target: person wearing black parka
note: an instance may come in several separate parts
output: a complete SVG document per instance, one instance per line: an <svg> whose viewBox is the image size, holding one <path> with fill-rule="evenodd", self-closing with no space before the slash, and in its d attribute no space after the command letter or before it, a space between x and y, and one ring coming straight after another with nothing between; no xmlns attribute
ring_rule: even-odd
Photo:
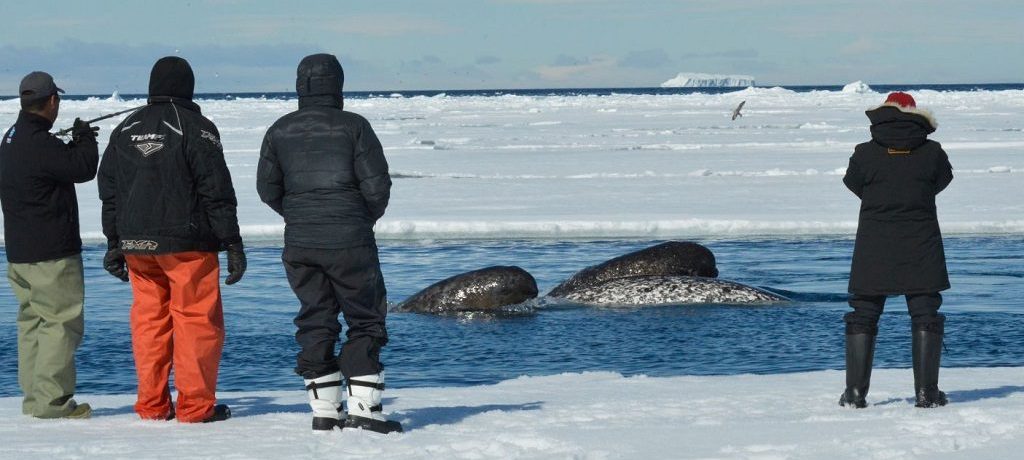
<svg viewBox="0 0 1024 460"><path fill-rule="evenodd" d="M382 145L366 118L344 109L343 87L344 73L338 58L329 54L313 54L302 59L297 68L296 86L298 109L281 117L268 130L262 144L257 172L257 191L262 201L285 219L285 232L282 259L289 283L302 306L295 318L296 340L302 349L297 356L295 372L303 377L313 415L312 428L316 431L358 428L384 433L403 431L400 423L383 416L384 367L380 360L381 349L388 343L386 292L373 227L384 214L390 198L391 180ZM342 329L339 314L347 324L346 339L336 354L335 350ZM347 395L347 414L342 409L343 386Z"/></svg>
<svg viewBox="0 0 1024 460"><path fill-rule="evenodd" d="M849 283L849 303L853 311L845 315L846 333L846 389L840 399L840 405L858 408L866 407L878 322L888 295L905 295L912 324L912 355L917 407L938 407L948 403L945 394L937 388L945 317L938 313L942 298L939 292L950 288L935 202L936 196L948 186L953 178L951 165L940 144L926 137L937 129L935 118L926 110L917 108L913 96L894 91L883 104L866 112L871 124L871 141L856 146L843 180L845 185L862 200Z"/></svg>
<svg viewBox="0 0 1024 460"><path fill-rule="evenodd" d="M25 75L19 87L21 107L17 120L0 138L0 205L2 209L8 280L18 302L17 325L18 383L23 392L22 413L39 418L90 418L92 410L88 403L78 404L74 398L77 379L75 355L85 332L84 312L85 290L78 200L75 185L93 180L99 159L96 128L76 117L73 125L71 142L67 143L50 132L59 113L62 89L57 87L51 75L40 70Z"/></svg>
<svg viewBox="0 0 1024 460"><path fill-rule="evenodd" d="M132 285L133 300L129 314L133 354L138 381L135 413L143 420L175 420L186 423L223 421L231 417L230 407L217 403L216 388L225 337L223 302L221 297L219 251L227 251L227 285L233 285L243 277L247 264L237 219L237 199L217 128L194 101L195 75L188 61L175 55L158 59L151 69L147 105L131 113L113 130L99 166L97 188L102 204L102 227L108 243L102 266L113 276ZM172 376L178 399L173 402L170 384Z"/></svg>

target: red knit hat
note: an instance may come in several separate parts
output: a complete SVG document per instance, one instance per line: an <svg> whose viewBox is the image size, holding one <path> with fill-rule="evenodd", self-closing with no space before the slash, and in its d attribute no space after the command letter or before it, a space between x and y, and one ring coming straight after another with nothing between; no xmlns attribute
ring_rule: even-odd
<svg viewBox="0 0 1024 460"><path fill-rule="evenodd" d="M916 103L912 96L906 93L900 92L891 92L888 96L884 104L894 104L899 106L903 108L916 108Z"/></svg>

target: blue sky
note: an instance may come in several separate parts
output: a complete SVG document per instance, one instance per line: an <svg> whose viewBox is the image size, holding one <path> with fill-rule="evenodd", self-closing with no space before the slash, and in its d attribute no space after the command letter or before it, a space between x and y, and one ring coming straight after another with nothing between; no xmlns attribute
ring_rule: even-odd
<svg viewBox="0 0 1024 460"><path fill-rule="evenodd" d="M197 92L294 91L295 64L308 53L327 52L338 55L346 69L346 90L381 90L656 86L680 72L695 72L754 75L759 85L844 84L858 79L871 83L965 83L1024 82L1024 8L1018 0L862 0L428 0L312 1L216 0L55 2L44 1L6 1L0 11L0 94L14 95L21 77L32 70L47 70L71 94L145 93L151 64L164 55L178 55L191 61L197 76Z"/></svg>

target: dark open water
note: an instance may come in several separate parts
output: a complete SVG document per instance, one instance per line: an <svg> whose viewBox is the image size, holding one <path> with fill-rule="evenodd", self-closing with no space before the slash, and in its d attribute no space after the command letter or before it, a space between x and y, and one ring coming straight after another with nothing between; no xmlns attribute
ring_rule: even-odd
<svg viewBox="0 0 1024 460"><path fill-rule="evenodd" d="M714 306L674 306L628 309L601 309L543 305L530 314L512 317L437 317L405 313L389 315L391 342L383 354L390 387L486 384L520 376L599 370L656 376L788 372L842 368L846 282L853 239L843 237L700 241L715 251L722 277L780 291L797 300L792 305L764 307ZM946 246L953 289L945 293L947 332L944 366L1024 366L1024 236L946 238ZM301 380L291 372L296 350L291 319L298 306L284 278L278 245L270 244L249 249L249 270L240 284L223 288L228 335L218 388L225 391L300 389ZM391 302L397 302L440 278L489 265L515 264L533 273L543 293L579 268L659 242L655 241L599 241L502 241L380 242L381 256ZM128 325L130 289L101 270L102 248L97 245L85 249L87 297L86 335L78 356L80 393L133 393L135 386ZM875 363L881 367L910 367L909 321L902 298L891 298L882 322ZM16 302L7 285L5 268L0 277L0 396L19 395L16 378Z"/></svg>

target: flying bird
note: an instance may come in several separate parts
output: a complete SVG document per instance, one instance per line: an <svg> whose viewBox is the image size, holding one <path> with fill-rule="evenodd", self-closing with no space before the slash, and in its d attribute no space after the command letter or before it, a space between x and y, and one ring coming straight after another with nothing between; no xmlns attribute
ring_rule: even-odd
<svg viewBox="0 0 1024 460"><path fill-rule="evenodd" d="M744 99L732 112L731 119L734 120L738 117L742 117L741 111L746 101Z"/></svg>

